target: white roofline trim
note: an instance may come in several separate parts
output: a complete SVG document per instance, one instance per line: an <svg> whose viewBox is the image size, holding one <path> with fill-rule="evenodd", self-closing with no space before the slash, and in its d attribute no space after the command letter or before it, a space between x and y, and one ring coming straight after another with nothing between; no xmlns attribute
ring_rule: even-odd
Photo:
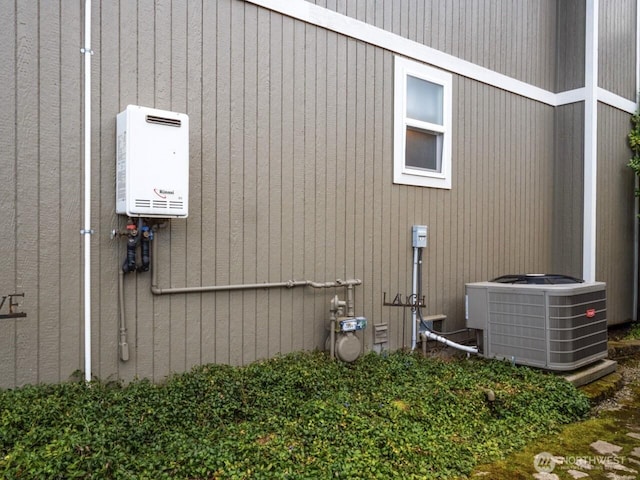
<svg viewBox="0 0 640 480"><path fill-rule="evenodd" d="M586 87L558 93L552 92L513 78L408 39L396 34L303 0L244 0L247 2L296 19L390 51L395 54L419 61L506 91L552 106L559 106L586 100ZM598 89L597 93L599 101L632 114L636 109L635 103L603 89Z"/></svg>

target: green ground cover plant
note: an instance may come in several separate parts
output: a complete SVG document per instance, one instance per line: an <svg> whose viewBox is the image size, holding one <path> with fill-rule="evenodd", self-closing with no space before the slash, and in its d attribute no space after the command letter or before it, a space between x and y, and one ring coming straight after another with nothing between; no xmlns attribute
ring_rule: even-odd
<svg viewBox="0 0 640 480"><path fill-rule="evenodd" d="M640 338L640 322L636 322L632 324L630 329L625 338L635 340L639 340Z"/></svg>
<svg viewBox="0 0 640 480"><path fill-rule="evenodd" d="M404 353L385 355L369 354L350 365L330 361L324 353L296 353L241 367L210 365L198 367L188 373L171 376L162 385L140 380L125 386L102 382L33 386L0 392L0 477L8 479L29 478L99 478L200 479L289 478L294 479L353 478L452 478L469 473L475 465L493 460L588 414L588 399L570 384L555 376L502 362L471 359L437 360Z"/></svg>

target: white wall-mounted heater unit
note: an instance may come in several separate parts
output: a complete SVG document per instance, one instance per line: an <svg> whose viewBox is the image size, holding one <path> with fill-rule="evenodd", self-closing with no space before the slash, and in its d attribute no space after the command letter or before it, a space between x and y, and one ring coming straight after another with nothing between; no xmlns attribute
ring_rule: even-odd
<svg viewBox="0 0 640 480"><path fill-rule="evenodd" d="M174 218L188 216L189 175L189 127L188 116L184 114L138 106L129 105L125 110L117 115L117 161L116 184L116 213L136 217Z"/></svg>
<svg viewBox="0 0 640 480"><path fill-rule="evenodd" d="M606 284L601 282L588 282L561 275L540 275L523 274L503 276L490 282L470 283L466 285L467 315L467 327L476 329L481 356L511 360L516 363L556 371L573 370L607 357L608 347L606 297Z"/></svg>

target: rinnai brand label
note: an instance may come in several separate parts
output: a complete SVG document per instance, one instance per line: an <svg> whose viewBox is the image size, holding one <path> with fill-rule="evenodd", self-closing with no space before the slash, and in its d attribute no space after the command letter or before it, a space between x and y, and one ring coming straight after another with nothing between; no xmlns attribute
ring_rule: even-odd
<svg viewBox="0 0 640 480"><path fill-rule="evenodd" d="M154 189L154 193L158 196L163 199L167 199L167 195L174 195L175 193L173 190L157 189L158 188Z"/></svg>
<svg viewBox="0 0 640 480"><path fill-rule="evenodd" d="M586 311L586 316L587 318L591 318L595 317L596 313L596 309L592 308Z"/></svg>

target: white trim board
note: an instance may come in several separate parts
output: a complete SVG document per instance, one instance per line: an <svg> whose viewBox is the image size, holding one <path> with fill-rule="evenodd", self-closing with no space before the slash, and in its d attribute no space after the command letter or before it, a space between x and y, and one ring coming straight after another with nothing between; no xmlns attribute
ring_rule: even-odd
<svg viewBox="0 0 640 480"><path fill-rule="evenodd" d="M583 216L583 263L582 278L587 281L592 282L596 280L597 196L597 154L598 132L597 124L598 102L598 28L599 0L586 0L585 49L585 97L584 130L584 194L583 203L584 207Z"/></svg>
<svg viewBox="0 0 640 480"><path fill-rule="evenodd" d="M529 84L408 39L361 21L313 4L304 0L245 0L245 1L304 22L323 28L412 59L417 60L488 85L552 106L558 106L586 100L586 89L582 88L565 92L555 93ZM598 101L633 114L636 110L635 103L605 90L598 88Z"/></svg>
<svg viewBox="0 0 640 480"><path fill-rule="evenodd" d="M600 102L608 105L628 113L632 114L637 111L637 105L632 101L625 98L619 96L607 90L597 87L597 100Z"/></svg>

